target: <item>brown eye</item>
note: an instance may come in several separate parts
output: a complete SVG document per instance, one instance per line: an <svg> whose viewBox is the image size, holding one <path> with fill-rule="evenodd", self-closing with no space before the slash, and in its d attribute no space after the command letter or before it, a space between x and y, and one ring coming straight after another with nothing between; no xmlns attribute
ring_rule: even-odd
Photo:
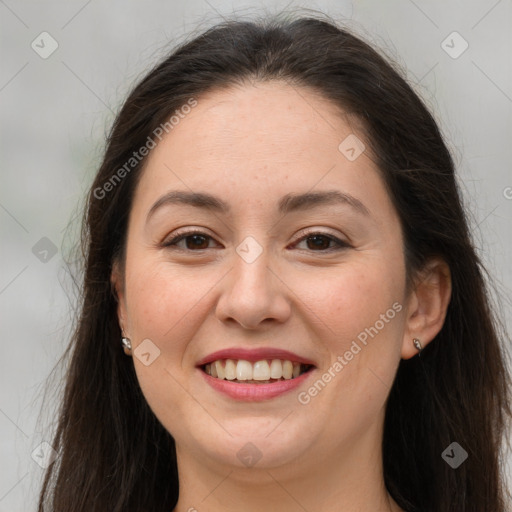
<svg viewBox="0 0 512 512"><path fill-rule="evenodd" d="M308 242L308 248L313 249L328 249L332 240L332 239L323 235L312 235L314 236L310 236L306 239Z"/></svg>
<svg viewBox="0 0 512 512"><path fill-rule="evenodd" d="M209 242L214 240L211 236L199 231L191 231L177 234L174 238L163 244L163 247L179 249L192 252L205 250L210 248ZM306 242L306 250L314 252L330 252L344 249L352 247L347 243L330 234L319 232L317 233L311 233L304 236L294 245L297 246L302 242Z"/></svg>
<svg viewBox="0 0 512 512"><path fill-rule="evenodd" d="M311 233L306 235L299 240L296 245L297 245L305 241L307 246L307 249L314 252L329 252L339 250L350 247L348 243L343 241L332 235L324 233L318 232L320 233ZM330 244L334 242L334 247Z"/></svg>
<svg viewBox="0 0 512 512"><path fill-rule="evenodd" d="M168 241L163 244L163 247L175 247L180 249L193 251L196 250L203 250L209 248L209 241L214 239L208 235L204 233L196 231L192 231L179 234L175 237ZM184 241L184 245L177 245Z"/></svg>
<svg viewBox="0 0 512 512"><path fill-rule="evenodd" d="M209 244L207 240L210 237L194 234L196 235L189 235L182 238L186 241L185 244L188 249L207 249Z"/></svg>

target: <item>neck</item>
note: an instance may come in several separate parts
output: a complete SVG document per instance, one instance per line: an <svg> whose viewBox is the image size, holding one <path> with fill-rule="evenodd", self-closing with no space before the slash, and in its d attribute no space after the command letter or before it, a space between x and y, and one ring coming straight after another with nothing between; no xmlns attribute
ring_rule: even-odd
<svg viewBox="0 0 512 512"><path fill-rule="evenodd" d="M177 445L178 464L180 483L179 501L173 512L232 512L236 511L255 512L271 509L283 512L295 512L301 510L311 512L352 512L356 510L362 512L402 512L385 488L382 467L382 453L380 443L372 440L382 440L374 431L369 431L355 443L347 443L319 453L314 446L308 453L290 463L278 467L266 468L257 464L251 468L242 468L222 465L216 462L199 459Z"/></svg>

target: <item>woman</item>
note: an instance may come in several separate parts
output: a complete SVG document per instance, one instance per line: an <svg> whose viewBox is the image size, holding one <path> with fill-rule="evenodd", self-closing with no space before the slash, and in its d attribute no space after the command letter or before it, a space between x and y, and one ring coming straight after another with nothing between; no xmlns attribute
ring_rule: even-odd
<svg viewBox="0 0 512 512"><path fill-rule="evenodd" d="M60 455L47 472L38 511L299 511L505 511L507 494L500 468L500 446L510 413L510 382L497 324L490 307L481 264L473 248L449 152L430 113L400 75L372 47L331 22L316 18L274 19L258 23L226 21L179 47L134 88L114 123L103 161L90 191L82 235L86 259L82 309L73 341L64 399L53 445Z"/></svg>

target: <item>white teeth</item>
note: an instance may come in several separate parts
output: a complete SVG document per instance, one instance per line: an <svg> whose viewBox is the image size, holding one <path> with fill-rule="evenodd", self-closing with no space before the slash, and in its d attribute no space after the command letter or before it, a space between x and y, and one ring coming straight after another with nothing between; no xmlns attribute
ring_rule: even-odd
<svg viewBox="0 0 512 512"><path fill-rule="evenodd" d="M236 376L237 380L253 380L253 369L252 364L248 361L242 360L238 360L236 367Z"/></svg>
<svg viewBox="0 0 512 512"><path fill-rule="evenodd" d="M266 360L262 360L254 363L253 370L253 380L270 380L270 366Z"/></svg>
<svg viewBox="0 0 512 512"><path fill-rule="evenodd" d="M280 360L275 359L271 361L270 368L270 377L274 379L278 379L282 377L282 364Z"/></svg>
<svg viewBox="0 0 512 512"><path fill-rule="evenodd" d="M283 369L283 378L287 379L291 379L292 378L293 370L293 365L291 361L287 360L286 360L282 363Z"/></svg>
<svg viewBox="0 0 512 512"><path fill-rule="evenodd" d="M225 371L221 361L219 359L217 362L216 360L213 366L215 366L217 373L217 378L221 379L225 379Z"/></svg>
<svg viewBox="0 0 512 512"><path fill-rule="evenodd" d="M230 359L227 359L224 367L225 377L226 380L232 380L236 379L236 366L234 361Z"/></svg>
<svg viewBox="0 0 512 512"><path fill-rule="evenodd" d="M258 381L267 382L272 379L276 380L283 379L288 380L298 377L304 369L304 365L300 363L287 360L281 360L277 359L269 360L262 360L252 363L246 360L239 360L227 359L225 360L217 360L205 365L204 370L208 375L222 380L253 381Z"/></svg>

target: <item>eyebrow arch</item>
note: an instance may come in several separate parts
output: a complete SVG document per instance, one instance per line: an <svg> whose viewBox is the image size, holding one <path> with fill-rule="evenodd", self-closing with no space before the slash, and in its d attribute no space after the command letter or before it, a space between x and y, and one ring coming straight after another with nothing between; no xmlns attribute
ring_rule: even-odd
<svg viewBox="0 0 512 512"><path fill-rule="evenodd" d="M362 214L367 216L371 215L368 209L360 200L349 194L335 190L328 190L330 191L310 192L299 194L287 194L280 199L278 205L278 212L282 214L310 209L322 205L345 204ZM210 209L216 212L225 214L231 211L230 205L221 199L208 193L181 191L170 191L161 197L156 201L148 212L146 223L155 212L155 211L164 206L176 204L183 204L192 206L198 208Z"/></svg>

